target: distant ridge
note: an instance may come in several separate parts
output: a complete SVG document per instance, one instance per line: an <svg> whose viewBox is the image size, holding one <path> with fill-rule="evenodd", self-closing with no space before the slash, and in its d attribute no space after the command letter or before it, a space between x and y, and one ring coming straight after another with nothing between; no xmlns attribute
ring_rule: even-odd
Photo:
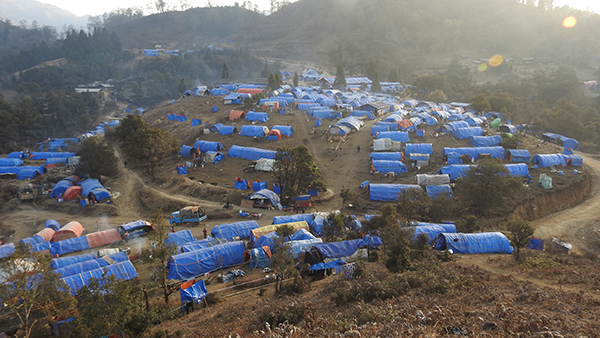
<svg viewBox="0 0 600 338"><path fill-rule="evenodd" d="M56 28L58 32L62 31L63 27L71 25L77 29L87 26L88 16L80 17L70 12L53 5L47 4L33 0L0 0L0 17L3 21L7 19L11 21L13 25L19 25L22 20L26 20L29 27L35 19L39 27L45 25L52 26Z"/></svg>

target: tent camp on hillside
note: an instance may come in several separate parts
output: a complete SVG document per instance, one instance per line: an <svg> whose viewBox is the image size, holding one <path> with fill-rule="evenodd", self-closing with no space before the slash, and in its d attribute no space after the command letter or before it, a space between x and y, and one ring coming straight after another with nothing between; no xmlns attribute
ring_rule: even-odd
<svg viewBox="0 0 600 338"><path fill-rule="evenodd" d="M484 253L511 254L514 250L505 235L499 232L490 232L486 233L441 233L435 240L435 250L446 250L453 253L460 254L480 254Z"/></svg>

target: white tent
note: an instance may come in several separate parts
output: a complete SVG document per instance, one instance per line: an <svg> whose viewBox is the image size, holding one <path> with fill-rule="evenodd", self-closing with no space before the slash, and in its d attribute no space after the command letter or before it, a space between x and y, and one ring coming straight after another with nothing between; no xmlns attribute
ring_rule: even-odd
<svg viewBox="0 0 600 338"><path fill-rule="evenodd" d="M255 166L255 170L260 171L264 171L269 172L273 171L275 159L268 159L262 158L257 161L257 162Z"/></svg>
<svg viewBox="0 0 600 338"><path fill-rule="evenodd" d="M416 176L416 180L418 185L439 185L448 184L450 183L450 179L448 174L434 175L421 174L417 174Z"/></svg>

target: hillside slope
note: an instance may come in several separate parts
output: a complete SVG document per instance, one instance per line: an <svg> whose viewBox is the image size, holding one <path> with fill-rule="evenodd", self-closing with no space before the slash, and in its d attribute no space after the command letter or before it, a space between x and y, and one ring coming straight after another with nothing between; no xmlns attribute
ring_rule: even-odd
<svg viewBox="0 0 600 338"><path fill-rule="evenodd" d="M33 0L0 0L0 11L2 19L7 19L11 21L15 24L19 24L23 20L27 21L29 25L35 20L39 26L44 25L54 26L57 30L61 30L63 26L67 26L72 25L76 28L84 27L87 23L88 17L80 17L70 12L53 5Z"/></svg>

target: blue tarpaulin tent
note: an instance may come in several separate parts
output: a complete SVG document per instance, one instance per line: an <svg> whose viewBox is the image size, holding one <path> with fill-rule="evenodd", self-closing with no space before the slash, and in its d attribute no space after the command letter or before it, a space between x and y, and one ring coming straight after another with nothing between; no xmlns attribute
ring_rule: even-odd
<svg viewBox="0 0 600 338"><path fill-rule="evenodd" d="M452 198L453 196L452 188L448 185L429 185L427 186L426 187L426 191L428 195L431 199L434 199L440 195L444 195L448 197Z"/></svg>
<svg viewBox="0 0 600 338"><path fill-rule="evenodd" d="M367 243L362 239L358 239L354 240L350 240L337 242L327 243L314 244L313 247L317 249L321 254L325 258L340 258L350 256L356 252L359 249L367 246Z"/></svg>
<svg viewBox="0 0 600 338"><path fill-rule="evenodd" d="M262 158L275 159L276 151L249 147L244 147L232 145L228 152L228 156L235 158L239 158L256 161Z"/></svg>
<svg viewBox="0 0 600 338"><path fill-rule="evenodd" d="M403 160L403 157L401 152L371 152L370 155L370 159L373 160L384 160L395 161L399 161Z"/></svg>
<svg viewBox="0 0 600 338"><path fill-rule="evenodd" d="M194 251L225 243L228 242L226 239L213 237L212 236L205 239L184 243L181 247L181 252L187 252Z"/></svg>
<svg viewBox="0 0 600 338"><path fill-rule="evenodd" d="M487 147L498 146L502 141L502 137L499 135L495 135L491 136L473 136L470 140L470 144L474 147Z"/></svg>
<svg viewBox="0 0 600 338"><path fill-rule="evenodd" d="M177 114L176 116L176 120L179 122L183 122L187 121L187 116L182 114Z"/></svg>
<svg viewBox="0 0 600 338"><path fill-rule="evenodd" d="M80 185L82 189L82 196L88 197L90 193L94 195L97 201L102 201L102 200L110 198L110 194L100 183L97 179L88 179L81 182Z"/></svg>
<svg viewBox="0 0 600 338"><path fill-rule="evenodd" d="M461 155L455 152L451 152L447 154L447 164L462 164L462 160Z"/></svg>
<svg viewBox="0 0 600 338"><path fill-rule="evenodd" d="M417 227L422 226L429 226L434 225L442 227L445 231L443 232L450 233L455 233L456 231L456 226L455 224L450 222L444 223L437 223L419 222L415 222L410 224L413 225Z"/></svg>
<svg viewBox="0 0 600 338"><path fill-rule="evenodd" d="M223 160L224 158L224 154L220 152L208 151L204 154L208 156L205 156L204 159L209 163L216 164Z"/></svg>
<svg viewBox="0 0 600 338"><path fill-rule="evenodd" d="M47 171L43 165L38 167L34 166L20 166L0 167L0 174L16 174L18 179L30 179L34 178L38 174L43 174Z"/></svg>
<svg viewBox="0 0 600 338"><path fill-rule="evenodd" d="M219 142L214 142L201 140L197 140L194 145L194 148L202 152L214 151L217 152L223 149L223 145Z"/></svg>
<svg viewBox="0 0 600 338"><path fill-rule="evenodd" d="M387 125L373 125L371 128L371 135L374 136L381 132L387 132L391 130L397 130L397 123L395 129L389 129L391 128Z"/></svg>
<svg viewBox="0 0 600 338"><path fill-rule="evenodd" d="M234 188L234 189L241 190L246 190L250 188L249 183L247 179L242 179L238 177L235 179Z"/></svg>
<svg viewBox="0 0 600 338"><path fill-rule="evenodd" d="M24 162L20 159L16 158L0 158L0 167L21 166Z"/></svg>
<svg viewBox="0 0 600 338"><path fill-rule="evenodd" d="M579 142L574 139L566 137L562 135L550 133L546 133L542 134L542 139L548 141L553 141L566 148L569 148L574 150L578 150L578 143Z"/></svg>
<svg viewBox="0 0 600 338"><path fill-rule="evenodd" d="M453 136L459 139L467 139L473 136L481 136L483 133L483 129L480 127L468 127L464 128L459 128L457 129L453 132Z"/></svg>
<svg viewBox="0 0 600 338"><path fill-rule="evenodd" d="M371 201L395 201L400 197L401 193L410 189L415 189L422 190L419 185L397 184L375 184L371 183L369 186L369 193Z"/></svg>
<svg viewBox="0 0 600 338"><path fill-rule="evenodd" d="M116 263L128 261L129 259L126 253L122 251L122 252L115 253L110 255L95 259L69 265L55 270L55 272L61 276L62 278L83 273L89 271L97 269Z"/></svg>
<svg viewBox="0 0 600 338"><path fill-rule="evenodd" d="M429 238L429 244L433 243L433 242L440 234L445 233L455 233L455 231L448 231L442 226L435 224L432 224L428 225L422 225L414 227L415 232L414 236L415 240L419 235L424 234L428 236Z"/></svg>
<svg viewBox="0 0 600 338"><path fill-rule="evenodd" d="M50 247L50 252L53 256L57 254L62 256L62 255L79 251L85 250L90 248L88 240L86 236L79 236L81 237L76 237L63 240L52 243Z"/></svg>
<svg viewBox="0 0 600 338"><path fill-rule="evenodd" d="M508 149L507 151L509 154L509 160L512 162L529 163L531 156L528 150L526 149Z"/></svg>
<svg viewBox="0 0 600 338"><path fill-rule="evenodd" d="M551 165L567 166L567 159L570 159L569 156L562 154L537 154L532 157L531 162L543 168L553 166Z"/></svg>
<svg viewBox="0 0 600 338"><path fill-rule="evenodd" d="M544 247L544 240L540 238L531 237L529 242L527 246L528 249L534 250L538 250L543 251Z"/></svg>
<svg viewBox="0 0 600 338"><path fill-rule="evenodd" d="M442 128L446 130L446 132L451 133L460 128L465 128L469 127L468 123L464 121L453 121L455 122L450 122L444 125Z"/></svg>
<svg viewBox="0 0 600 338"><path fill-rule="evenodd" d="M431 116L426 116L424 119L428 126L438 125L438 121L435 117Z"/></svg>
<svg viewBox="0 0 600 338"><path fill-rule="evenodd" d="M73 182L70 180L66 179L62 179L54 186L50 194L49 195L50 198L60 198L69 187L73 186Z"/></svg>
<svg viewBox="0 0 600 338"><path fill-rule="evenodd" d="M441 168L438 172L438 173L445 174L449 175L449 176L451 180L455 180L461 177L466 177L467 173L472 169L470 168L474 166L472 165L468 165L457 164L453 165L449 165Z"/></svg>
<svg viewBox="0 0 600 338"><path fill-rule="evenodd" d="M401 142L406 143L410 142L410 138L408 132L394 131L390 131L388 132L379 132L376 137L378 139L385 138L389 138L393 141Z"/></svg>
<svg viewBox="0 0 600 338"><path fill-rule="evenodd" d="M237 241L235 242L229 242L203 249L184 253L172 256L169 260L167 267L169 271L167 278L175 280L184 280L196 277L206 273L233 266L243 264L243 254L246 249L245 245L243 241Z"/></svg>
<svg viewBox="0 0 600 338"><path fill-rule="evenodd" d="M9 257L15 252L15 247L14 243L5 243L7 244L0 245L0 259L4 258Z"/></svg>
<svg viewBox="0 0 600 338"><path fill-rule="evenodd" d="M250 125L243 125L240 129L239 135L243 136L254 137L259 137L261 138L265 136L269 131L269 130L266 126Z"/></svg>
<svg viewBox="0 0 600 338"><path fill-rule="evenodd" d="M7 158L24 159L25 159L25 156L23 152L11 152L11 153L7 155Z"/></svg>
<svg viewBox="0 0 600 338"><path fill-rule="evenodd" d="M191 126L194 127L202 124L201 120L199 119L193 118L191 122Z"/></svg>
<svg viewBox="0 0 600 338"><path fill-rule="evenodd" d="M282 224L286 223L295 222L305 221L309 224L311 224L312 223L314 219L314 215L311 213L307 213L305 214L295 214L280 216L275 216L274 215L272 224Z"/></svg>
<svg viewBox="0 0 600 338"><path fill-rule="evenodd" d="M165 243L170 244L177 246L180 246L186 243L197 241L196 240L189 229L184 230L173 233L168 233L169 238L165 240Z"/></svg>
<svg viewBox="0 0 600 338"><path fill-rule="evenodd" d="M280 202L280 197L275 193L271 190L266 189L262 189L262 190L256 192L252 194L248 197L249 200L256 199L268 199L274 207L281 211L282 207L282 206Z"/></svg>
<svg viewBox="0 0 600 338"><path fill-rule="evenodd" d="M295 259L298 259L299 252L300 253L304 251L310 250L310 248L316 244L321 243L322 243L322 239L320 238L314 238L310 239L296 240L292 239L292 241L286 242L286 245L291 246L293 254Z"/></svg>
<svg viewBox="0 0 600 338"><path fill-rule="evenodd" d="M371 163L373 171L384 173L388 173L392 172L397 175L404 173L408 171L406 166L403 162L395 160L372 160Z"/></svg>
<svg viewBox="0 0 600 338"><path fill-rule="evenodd" d="M458 153L460 155L469 155L470 158L477 160L480 154L489 154L493 158L504 159L504 148L499 146L494 147L472 147L450 148L444 148L444 155L447 155L452 152Z"/></svg>
<svg viewBox="0 0 600 338"><path fill-rule="evenodd" d="M69 152L31 152L30 157L31 160L45 160L49 158L67 158L76 156L75 153Z"/></svg>
<svg viewBox="0 0 600 338"><path fill-rule="evenodd" d="M100 280L106 276L113 276L118 280L129 280L138 277L137 271L130 261L126 261L103 267L99 269L89 271L79 274L70 276L62 279L70 289L71 294L75 296L82 287L88 285L89 281L92 279Z"/></svg>
<svg viewBox="0 0 600 338"><path fill-rule="evenodd" d="M360 129L364 124L362 121L357 118L352 116L348 116L339 120L336 125L345 126L352 129L356 131L360 130Z"/></svg>
<svg viewBox="0 0 600 338"><path fill-rule="evenodd" d="M292 135L293 134L293 130L291 126L288 126L276 125L272 127L271 130L279 130L282 136L284 137L288 137Z"/></svg>
<svg viewBox="0 0 600 338"><path fill-rule="evenodd" d="M93 254L82 254L84 255L79 255L68 257L62 257L53 259L50 263L50 267L53 269L59 269L73 264L77 264L78 263L96 259L96 256Z"/></svg>
<svg viewBox="0 0 600 338"><path fill-rule="evenodd" d="M179 155L183 157L190 157L190 151L194 148L190 147L192 146L182 145L179 152Z"/></svg>
<svg viewBox="0 0 600 338"><path fill-rule="evenodd" d="M257 181L252 183L252 190L255 191L259 191L263 189L266 189L267 183L266 181Z"/></svg>
<svg viewBox="0 0 600 338"><path fill-rule="evenodd" d="M180 292L180 298L182 304L186 304L189 302L193 302L196 304L200 304L208 292L206 288L204 280L201 280L186 288L181 287Z"/></svg>
<svg viewBox="0 0 600 338"><path fill-rule="evenodd" d="M213 237L226 239L229 241L233 241L234 238L245 239L249 239L252 235L252 230L259 228L258 222L254 221L246 221L244 222L239 222L228 224L221 224L216 226L211 230L211 234Z"/></svg>
<svg viewBox="0 0 600 338"><path fill-rule="evenodd" d="M530 177L527 164L523 163L518 163L516 164L505 164L505 168L509 171L510 175L514 177Z"/></svg>
<svg viewBox="0 0 600 338"><path fill-rule="evenodd" d="M439 235L435 241L435 246L436 250L447 250L457 254L469 254L492 253L502 253L511 254L513 249L505 235L499 232L489 232L487 233L444 233Z"/></svg>
<svg viewBox="0 0 600 338"><path fill-rule="evenodd" d="M267 122L269 120L269 116L267 113L263 113L259 112L250 111L246 113L246 120L251 121Z"/></svg>
<svg viewBox="0 0 600 338"><path fill-rule="evenodd" d="M169 121L176 121L177 119L176 114L172 113L171 114L167 114L167 117Z"/></svg>
<svg viewBox="0 0 600 338"><path fill-rule="evenodd" d="M184 175L188 174L187 167L183 166L184 165L180 165L176 167L177 173L180 175Z"/></svg>
<svg viewBox="0 0 600 338"><path fill-rule="evenodd" d="M413 154L413 153L433 155L433 148L431 143L407 143L405 146L405 154Z"/></svg>
<svg viewBox="0 0 600 338"><path fill-rule="evenodd" d="M573 155L569 155L571 162L569 163L573 166L582 166L583 164L583 160L581 156L576 154L571 154Z"/></svg>
<svg viewBox="0 0 600 338"><path fill-rule="evenodd" d="M270 251L262 246L255 245L255 247L250 252L250 261L249 266L251 269L258 268L263 268L268 267L271 263Z"/></svg>
<svg viewBox="0 0 600 338"><path fill-rule="evenodd" d="M517 128L513 125L507 124L505 124L498 127L498 132L504 133L515 134L518 132Z"/></svg>
<svg viewBox="0 0 600 338"><path fill-rule="evenodd" d="M45 220L44 228L50 228L56 231L58 231L61 227L59 223L56 220L50 219L46 221Z"/></svg>

